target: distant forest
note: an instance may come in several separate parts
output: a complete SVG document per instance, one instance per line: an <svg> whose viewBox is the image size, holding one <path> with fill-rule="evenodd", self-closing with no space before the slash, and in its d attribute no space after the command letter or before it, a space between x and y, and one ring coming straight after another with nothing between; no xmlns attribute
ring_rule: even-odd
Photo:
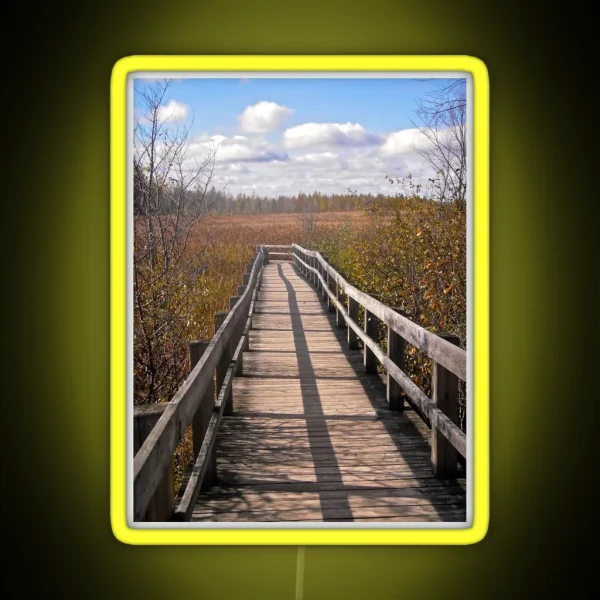
<svg viewBox="0 0 600 600"><path fill-rule="evenodd" d="M288 213L314 213L354 211L376 206L380 208L393 208L404 195L365 194L349 191L343 194L326 194L315 192L308 194L302 193L292 196L280 196L276 198L262 197L254 193L250 195L241 193L235 196L212 187L206 190L182 190L176 187L163 188L156 186L148 186L148 182L135 177L134 192L134 211L136 215L145 215L148 202L141 199L151 197L151 214L173 214L179 207L184 208L182 212L192 215L206 214L221 215L238 215Z"/></svg>
<svg viewBox="0 0 600 600"><path fill-rule="evenodd" d="M266 198L255 195L237 194L235 197L217 192L213 187L206 195L207 205L211 207L210 211L217 215L248 214L322 212L336 212L353 211L370 206L378 206L382 208L391 207L396 198L381 194L376 195L351 193L326 195L317 191L309 194L301 193L294 196L280 196L276 198ZM398 194L398 198L404 197Z"/></svg>

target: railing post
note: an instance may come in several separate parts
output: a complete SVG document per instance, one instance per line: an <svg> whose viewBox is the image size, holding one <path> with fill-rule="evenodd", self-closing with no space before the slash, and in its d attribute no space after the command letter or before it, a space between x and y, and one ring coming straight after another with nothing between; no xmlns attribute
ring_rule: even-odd
<svg viewBox="0 0 600 600"><path fill-rule="evenodd" d="M152 522L164 522L171 521L174 509L173 471L170 464L167 471L163 477L149 503L144 516L142 520ZM134 408L134 456L135 456L169 404L167 402L147 405L139 405Z"/></svg>
<svg viewBox="0 0 600 600"><path fill-rule="evenodd" d="M237 359L234 375L237 376L243 376L243 354L247 349L247 336L246 336L240 352ZM244 334L242 330L242 337ZM245 331L245 326L244 329Z"/></svg>
<svg viewBox="0 0 600 600"><path fill-rule="evenodd" d="M349 317L357 323L359 322L359 303L352 297L348 296L348 311ZM349 349L359 349L359 337L356 333L352 327L348 327L348 343Z"/></svg>
<svg viewBox="0 0 600 600"><path fill-rule="evenodd" d="M263 252L261 252L261 266L260 268L256 286L257 289L260 290L262 286L262 281L264 269L265 262L265 257Z"/></svg>
<svg viewBox="0 0 600 600"><path fill-rule="evenodd" d="M325 288L330 286L329 285L329 274L325 266L322 265L321 268L322 276L323 274L324 284L321 290L321 299L323 300L327 298L327 294ZM326 264L327 262L326 255L322 254L321 255Z"/></svg>
<svg viewBox="0 0 600 600"><path fill-rule="evenodd" d="M388 336L387 340L388 352L388 358L403 371L405 367L405 341L403 337L395 332L388 325ZM387 377L386 397L387 395L388 408L391 410L402 411L404 408L404 400L402 394L402 388L388 372ZM398 307L390 307L396 312L406 317L406 312Z"/></svg>
<svg viewBox="0 0 600 600"><path fill-rule="evenodd" d="M364 311L365 313L365 318L364 329L365 333L377 343L379 339L379 332L380 322L378 318L365 307ZM368 374L377 374L377 359L375 355L365 343L364 348L364 372Z"/></svg>
<svg viewBox="0 0 600 600"><path fill-rule="evenodd" d="M243 285L246 286L249 284L250 277L250 273L244 273L243 276Z"/></svg>
<svg viewBox="0 0 600 600"><path fill-rule="evenodd" d="M216 369L216 397L218 398L224 380L232 359L231 344L229 344L225 347L223 347L223 353ZM229 313L227 312L216 312L214 315L214 323L215 333L217 332ZM232 402L230 402L230 395L225 398L224 415L231 415L233 411L232 408Z"/></svg>
<svg viewBox="0 0 600 600"><path fill-rule="evenodd" d="M329 288L336 297L337 295L337 283L333 277L329 277ZM327 298L327 302L328 310L331 314L337 310L332 300L331 295L330 297L328 293Z"/></svg>
<svg viewBox="0 0 600 600"><path fill-rule="evenodd" d="M230 341L230 346L231 356L233 357L238 345L244 330L246 321L241 319L237 327L235 327ZM230 297L229 306L231 312L235 306L241 298L240 290L245 291L241 289L244 287L240 286L238 289L238 295Z"/></svg>
<svg viewBox="0 0 600 600"><path fill-rule="evenodd" d="M265 262L264 263L265 258L263 248L263 246L257 246L256 249L256 253L261 255L261 265L264 266ZM258 279L256 285L257 289L260 289L262 281L262 272L261 270L261 274ZM247 283L244 279L243 283ZM249 273L248 275L248 281L249 279ZM244 278L245 276L247 274L244 274Z"/></svg>
<svg viewBox="0 0 600 600"><path fill-rule="evenodd" d="M315 265L319 274L322 276L322 269L320 261L318 257L315 257ZM315 278L317 289L317 290L321 290L322 286L322 284L320 279L316 274Z"/></svg>
<svg viewBox="0 0 600 600"><path fill-rule="evenodd" d="M193 454L196 458L200 451L215 405L215 396L212 384L207 390L197 409L192 421L193 445ZM190 370L192 370L201 358L210 343L210 339L209 340L195 341L190 343L189 351L190 357ZM209 458L209 463L207 472L203 482L203 490L215 483L217 478L216 454L214 451Z"/></svg>
<svg viewBox="0 0 600 600"><path fill-rule="evenodd" d="M244 341L243 347L243 351L249 351L250 349L249 339L250 337L250 332L252 328L252 319L250 315L246 322L247 327L248 325L248 331ZM246 330L246 326L245 325L244 330L245 331Z"/></svg>
<svg viewBox="0 0 600 600"><path fill-rule="evenodd" d="M434 361L432 377L432 402L454 423L458 423L458 377L444 367ZM449 479L457 475L458 452L450 442L437 429L435 425L435 419L432 419L431 428L431 453L432 471L436 477ZM454 345L459 345L459 338L453 334L437 334Z"/></svg>
<svg viewBox="0 0 600 600"><path fill-rule="evenodd" d="M346 328L347 325L342 312L339 308L336 307L336 326L339 328ZM336 282L336 298L341 304L341 295L344 293L340 291L340 286ZM346 279L345 273L338 272L342 278Z"/></svg>

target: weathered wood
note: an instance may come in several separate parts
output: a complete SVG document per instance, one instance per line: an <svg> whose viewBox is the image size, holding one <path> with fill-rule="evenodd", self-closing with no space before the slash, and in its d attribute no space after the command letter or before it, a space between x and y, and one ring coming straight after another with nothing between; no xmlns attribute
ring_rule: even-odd
<svg viewBox="0 0 600 600"><path fill-rule="evenodd" d="M442 366L434 362L432 380L432 400L434 405L445 414L452 423L458 423L458 377ZM438 477L452 477L456 475L458 464L458 454L452 443L440 432L438 423L435 418L432 423L431 438L431 457L433 473ZM459 345L459 337L447 334L442 334L448 342Z"/></svg>
<svg viewBox="0 0 600 600"><path fill-rule="evenodd" d="M235 365L235 375L239 377L243 376L243 357L244 349L246 342L247 334L240 339L240 340L234 354L233 353L232 361Z"/></svg>
<svg viewBox="0 0 600 600"><path fill-rule="evenodd" d="M247 286L249 284L250 274L248 273L244 273L243 276L243 286Z"/></svg>
<svg viewBox="0 0 600 600"><path fill-rule="evenodd" d="M452 480L437 479L431 470L431 452L428 427L409 409L400 413L387 410L386 387L381 377L363 374L363 356L346 351L343 333L332 327L335 318L317 304L321 313L315 313L308 296L317 294L291 265L275 263L264 272L263 288L253 304L252 352L244 356L244 378L231 378L236 402L236 413L221 420L216 451L219 474L218 485L201 491L188 518L194 521L271 521L275 520L360 521L374 520L429 521L466 521L464 472ZM360 329L364 343L396 369L395 376L401 371L347 313L335 296L331 301L348 323L350 330ZM316 265L313 274L321 281Z"/></svg>
<svg viewBox="0 0 600 600"><path fill-rule="evenodd" d="M322 275L321 284L321 300L325 300L327 302L328 295L327 291L329 288L329 279L328 274L324 266L322 264L322 270L321 277ZM325 254L323 257L325 258Z"/></svg>
<svg viewBox="0 0 600 600"><path fill-rule="evenodd" d="M441 337L428 331L404 316L400 315L371 296L362 292L347 282L327 261L326 257L320 253L301 249L307 257L314 256L319 260L328 277L334 279L346 295L353 298L377 317L384 324L390 326L407 341L425 353L429 358L445 367L464 381L466 380L466 351L450 343ZM293 244L294 249L300 247Z"/></svg>
<svg viewBox="0 0 600 600"><path fill-rule="evenodd" d="M328 289L333 295L328 294L326 299L327 303L328 312L334 313L336 309L333 300L333 298L337 296L337 283L334 278L328 276L328 280L327 281L328 285Z"/></svg>
<svg viewBox="0 0 600 600"><path fill-rule="evenodd" d="M359 304L354 298L348 297L348 316L356 322L358 322L359 318ZM359 349L359 337L356 333L352 327L347 327L347 337L348 345L349 349Z"/></svg>
<svg viewBox="0 0 600 600"><path fill-rule="evenodd" d="M153 403L155 404L137 405L134 408L134 431L133 446L134 456L137 454L140 448L164 412L168 405L167 403Z"/></svg>
<svg viewBox="0 0 600 600"><path fill-rule="evenodd" d="M213 386L213 374L239 323L245 321L251 298L250 289L253 289L262 268L262 257L257 256L251 272L249 288L245 293L241 301L227 317L220 330L216 332L207 350L171 401L160 419L134 458L134 520L141 520L165 473L171 468L173 450L191 422L199 404L209 386Z"/></svg>
<svg viewBox="0 0 600 600"><path fill-rule="evenodd" d="M381 348L375 340L359 327L359 325L346 314L343 307L329 289L328 295L332 303L343 312L347 323L362 340L364 348L370 350L393 378L399 383L410 399L429 420L435 420L439 431L454 447L464 458L466 454L466 435L449 419L443 414L409 377L392 362L383 352Z"/></svg>
<svg viewBox="0 0 600 600"><path fill-rule="evenodd" d="M213 388L209 387L206 392L197 409L192 421L193 447L193 453L196 458L199 453L206 434L215 405L215 392ZM195 341L190 343L190 367L192 371L210 344L210 340L205 340L201 341ZM210 483L216 480L216 455L213 454L208 465L207 474L207 478Z"/></svg>
<svg viewBox="0 0 600 600"><path fill-rule="evenodd" d="M340 310L340 308L336 307L336 316L335 323L338 328L346 328L346 323L344 317L344 311ZM336 298L341 305L341 298L342 292L341 287L336 284L335 289Z"/></svg>
<svg viewBox="0 0 600 600"><path fill-rule="evenodd" d="M379 321L375 315L366 308L364 308L364 330L366 335L373 340L377 342L379 338ZM364 356L364 372L368 374L377 374L377 357L370 347L365 345L363 350Z"/></svg>
<svg viewBox="0 0 600 600"><path fill-rule="evenodd" d="M241 297L246 290L247 286L245 285L240 285L242 286L238 286L237 290L238 298Z"/></svg>
<svg viewBox="0 0 600 600"><path fill-rule="evenodd" d="M230 344L223 352L216 371L216 394L218 396L222 387L224 379L232 359L233 354L232 349ZM214 314L215 330L217 330L226 317L228 313L224 312L218 312ZM227 398L225 410L225 414L232 414L233 408L231 398ZM240 297L230 297L230 309L234 308ZM235 338L235 332L231 339L233 341Z"/></svg>
<svg viewBox="0 0 600 600"><path fill-rule="evenodd" d="M164 475L157 488L147 508L143 519L150 522L165 522L171 520L174 507L173 478L173 472L170 468ZM134 456L135 456L160 419L168 405L167 403L160 403L149 405L139 405L134 408Z"/></svg>
<svg viewBox="0 0 600 600"><path fill-rule="evenodd" d="M215 454L218 429L226 408L227 399L231 394L235 366L232 362L229 366L213 411L204 440L180 503L174 514L174 520L181 521L189 521L197 497L202 489L207 489L218 477L211 480L210 474Z"/></svg>
<svg viewBox="0 0 600 600"><path fill-rule="evenodd" d="M315 289L297 275L304 270L308 279L322 285L328 300L347 325L402 387L440 434L462 454L465 450L465 437L452 420L435 406L379 346L375 337L368 336L353 316L349 294L347 310L333 290L325 290L321 264L314 254L305 256L305 266L295 250L293 259L299 270L278 262L264 272L262 249L254 264L248 286L192 373L151 434L162 447L161 453L146 442L144 462L138 459L136 477L152 478L148 468L154 463L165 469L165 449L174 448L194 405L191 394L207 387L204 370L218 367L217 355L223 355L238 340L221 387L205 440L205 451L197 460L176 517L186 520L275 520L283 517L332 521L348 520L465 521L464 471L459 468L457 478L446 481L431 471L431 445L427 428L410 409L399 414L387 411L386 387L380 377L358 374L364 370L363 357L346 353L340 342L345 336L329 326L333 319L308 297ZM208 499L213 489L230 490L240 485L255 492L229 508L222 497L212 505ZM219 470L219 487L207 489L208 452L213 448ZM300 497L279 496L278 506L269 507L256 493L277 491ZM442 492L431 499L425 496L403 496L402 490L427 490L433 487ZM235 386L236 415L224 417L228 396ZM330 491L338 495L317 502L301 494ZM348 495L350 490L358 492L366 487L384 492L372 497ZM149 497L159 484L145 481L147 490L136 480L135 488ZM244 378L234 378L240 356L243 361ZM252 337L253 351L244 357L244 346ZM136 515L142 507L136 492ZM343 286L332 276L341 293Z"/></svg>
<svg viewBox="0 0 600 600"><path fill-rule="evenodd" d="M328 513L331 517L324 519L322 510L276 510L251 512L249 511L229 513L221 513L217 515L213 513L202 513L194 511L193 516L193 521L212 521L216 520L231 521L265 521L274 522L299 521L303 522L320 521L353 521L368 518L378 521L385 517L390 517L403 521L412 518L416 521L431 521L450 520L454 522L466 522L463 512L451 505L446 511L440 511L433 507L423 507L417 506L407 507L399 518L398 512L389 507L375 507L368 509L362 509L356 508L352 511L353 517L347 518L348 510L344 508L329 508ZM440 519L441 514L452 518L449 519Z"/></svg>
<svg viewBox="0 0 600 600"><path fill-rule="evenodd" d="M250 332L252 325L252 320L251 316L249 316L246 323L243 334L244 338L243 339L243 351L248 352L250 349Z"/></svg>
<svg viewBox="0 0 600 600"><path fill-rule="evenodd" d="M394 332L392 328L388 327L388 336L387 340L388 352L388 357L400 370L404 371L405 367L405 342L401 335ZM404 406L404 400L402 394L402 388L389 372L387 375L387 384L386 388L388 405L391 410L403 410ZM392 309L406 317L406 312L399 308Z"/></svg>

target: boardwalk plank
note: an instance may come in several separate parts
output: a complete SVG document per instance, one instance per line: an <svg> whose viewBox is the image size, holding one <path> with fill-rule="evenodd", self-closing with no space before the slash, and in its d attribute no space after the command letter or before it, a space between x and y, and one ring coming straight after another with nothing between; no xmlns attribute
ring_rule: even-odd
<svg viewBox="0 0 600 600"><path fill-rule="evenodd" d="M235 378L233 386L234 414L224 418L217 438L217 460L218 484L200 493L191 521L268 522L294 521L385 522L464 522L466 518L466 482L462 471L455 480L435 479L431 469L431 447L428 428L414 411L392 412L388 410L385 385L380 375L365 375L362 350L348 350L345 332L335 328L333 315L326 312L316 292L289 262L273 262L265 267L262 286L256 301L249 339L249 351L244 353L244 375Z"/></svg>

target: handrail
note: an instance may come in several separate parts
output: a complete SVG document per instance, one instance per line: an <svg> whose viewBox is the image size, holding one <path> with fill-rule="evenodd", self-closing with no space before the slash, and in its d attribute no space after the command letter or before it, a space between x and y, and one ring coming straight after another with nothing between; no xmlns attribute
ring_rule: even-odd
<svg viewBox="0 0 600 600"><path fill-rule="evenodd" d="M390 377L400 385L407 395L430 421L432 427L434 452L444 453L437 435L438 431L456 451L466 458L466 435L438 406L436 402L428 398L425 394L380 347L378 341L369 336L349 314L337 296L340 290L346 295L360 304L371 314L387 325L389 329L424 352L434 363L434 368L439 365L459 379L466 380L466 352L462 349L423 328L350 284L328 263L319 252L307 250L296 244L292 244L294 261L307 273L313 273L317 281L328 296L331 302L345 322L363 342L366 348L382 363ZM329 281L323 277L323 272L336 283L336 293L329 288ZM314 259L311 265L300 257ZM440 380L440 387L444 387L445 381ZM447 393L440 389L436 393Z"/></svg>
<svg viewBox="0 0 600 600"><path fill-rule="evenodd" d="M214 460L217 433L221 421L232 401L231 397L233 378L243 372L243 352L248 349L251 324L264 266L269 263L269 255L291 255L293 260L326 294L330 304L338 313L338 327L345 323L358 339L362 340L365 350L380 361L388 372L388 394L391 379L398 384L412 401L431 422L432 434L432 463L437 476L452 474L453 449L466 458L466 436L446 413L443 398L453 384L448 382L453 377L466 381L466 352L443 338L428 331L350 284L326 260L319 252L307 250L296 244L288 245L260 245L252 263L248 263L243 286L238 287L238 295L230 298L230 310L210 342L204 342L206 349L172 400L166 404L161 415L134 457L134 520L142 520L152 501L155 509L162 488L168 483L173 452L202 404L210 415L192 471L177 510L168 509L169 515L165 520L189 520L198 495ZM362 329L357 320L357 305L362 305L368 315L386 324L391 332L423 351L434 362L434 400L429 399L401 368L393 356L385 353L369 328ZM341 290L348 297L349 312L338 297ZM215 370L217 370L217 397L215 403L212 389ZM271 249L289 249L289 252L271 252ZM212 405L202 403L209 394ZM330 280L334 283L334 290L330 289Z"/></svg>
<svg viewBox="0 0 600 600"><path fill-rule="evenodd" d="M240 323L247 325L247 320L256 285L262 275L264 253L259 251L254 260L245 289L213 337L201 358L191 371L179 390L168 404L160 418L140 448L134 459L134 519L138 521L142 518L160 483L171 466L172 455L178 443L191 423L202 400L213 383L213 374L228 351L233 338L240 330ZM221 405L218 410L224 410Z"/></svg>
<svg viewBox="0 0 600 600"><path fill-rule="evenodd" d="M174 513L174 521L189 521L198 495L203 485L209 469L211 457L215 450L217 434L224 411L227 397L230 393L235 375L241 375L240 367L243 363L243 352L246 347L251 326L251 321L258 290L254 288L253 297L246 325L226 374L211 416L209 424L191 474L180 502Z"/></svg>
<svg viewBox="0 0 600 600"><path fill-rule="evenodd" d="M359 290L346 281L335 269L328 264L319 252L307 250L293 243L292 248L318 260L321 266L336 282L345 294L358 302L394 331L437 363L449 370L463 381L466 381L466 352L460 348L418 325L367 294ZM318 272L310 266L304 263L311 271Z"/></svg>

